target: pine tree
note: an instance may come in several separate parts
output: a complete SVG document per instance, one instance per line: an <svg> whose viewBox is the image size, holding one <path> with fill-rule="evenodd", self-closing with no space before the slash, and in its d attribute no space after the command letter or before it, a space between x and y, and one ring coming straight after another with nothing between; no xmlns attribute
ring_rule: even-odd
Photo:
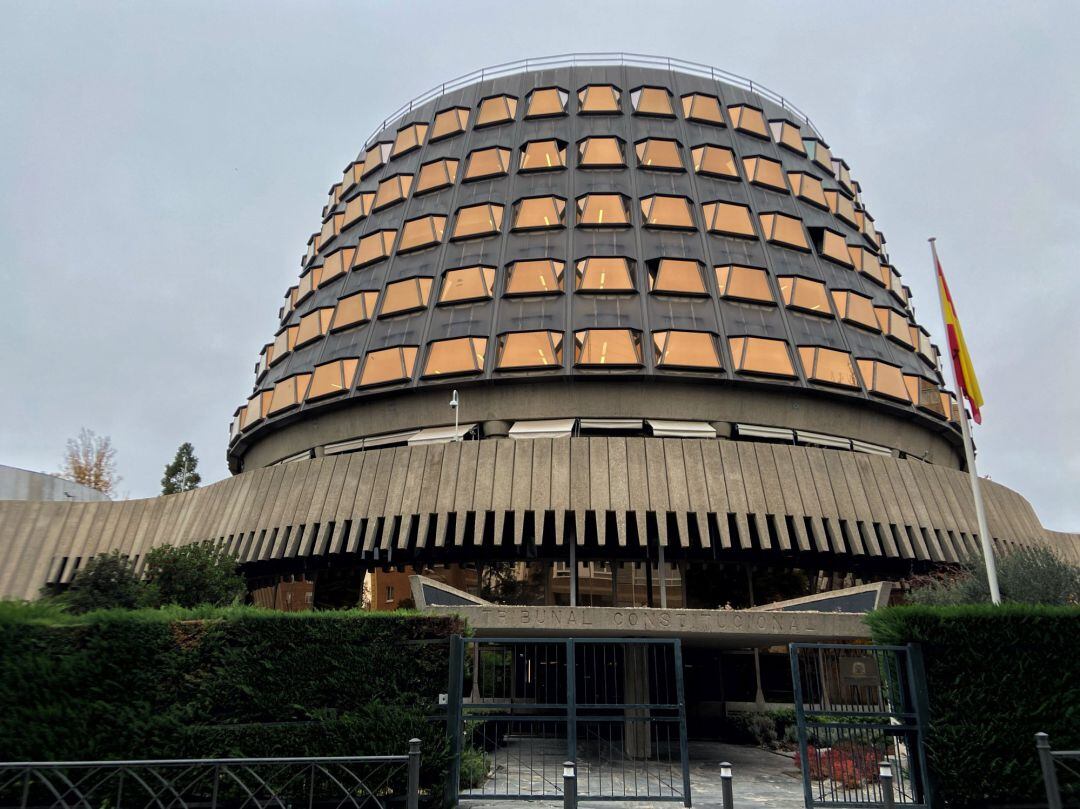
<svg viewBox="0 0 1080 809"><path fill-rule="evenodd" d="M167 495L187 491L197 488L201 481L201 477L196 470L198 461L191 443L185 441L178 449L173 461L165 467L162 483L162 494Z"/></svg>

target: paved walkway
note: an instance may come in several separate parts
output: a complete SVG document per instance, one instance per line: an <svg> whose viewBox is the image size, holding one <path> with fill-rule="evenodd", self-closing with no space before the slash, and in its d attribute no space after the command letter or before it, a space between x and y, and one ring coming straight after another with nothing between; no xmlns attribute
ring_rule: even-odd
<svg viewBox="0 0 1080 809"><path fill-rule="evenodd" d="M801 780L790 758L753 747L707 742L690 742L690 772L693 807L711 809L722 806L722 789L718 762L729 761L733 768L733 788L735 809L803 809L804 803ZM461 809L562 809L562 800L541 801L477 800L462 796ZM651 802L645 801L628 801L625 805L634 809L672 809L682 805L678 802ZM584 797L578 804L585 809L613 809L612 801L591 802Z"/></svg>

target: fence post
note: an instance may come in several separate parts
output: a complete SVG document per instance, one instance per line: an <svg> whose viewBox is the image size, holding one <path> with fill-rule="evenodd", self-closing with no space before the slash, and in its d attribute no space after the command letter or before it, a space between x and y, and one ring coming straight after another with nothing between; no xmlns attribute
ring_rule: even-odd
<svg viewBox="0 0 1080 809"><path fill-rule="evenodd" d="M417 738L413 738L409 740L408 765L408 779L406 803L407 809L418 809L418 801L421 755L420 749L421 741Z"/></svg>
<svg viewBox="0 0 1080 809"><path fill-rule="evenodd" d="M882 761L879 766L879 781L881 786L884 809L894 809L894 794L892 764L887 761Z"/></svg>
<svg viewBox="0 0 1080 809"><path fill-rule="evenodd" d="M722 805L723 809L733 809L733 800L732 765L726 761L720 763L720 774L722 785Z"/></svg>
<svg viewBox="0 0 1080 809"><path fill-rule="evenodd" d="M446 790L446 805L453 806L458 803L460 780L461 746L462 736L462 710L464 663L464 639L459 634L450 637L450 652L448 666L447 734L449 743L450 764Z"/></svg>
<svg viewBox="0 0 1080 809"><path fill-rule="evenodd" d="M1042 771L1049 809L1062 809L1062 804L1051 747L1047 735L1044 731L1035 734L1036 747Z"/></svg>
<svg viewBox="0 0 1080 809"><path fill-rule="evenodd" d="M563 766L563 777L564 809L576 809L577 801L576 765L574 761L567 760Z"/></svg>

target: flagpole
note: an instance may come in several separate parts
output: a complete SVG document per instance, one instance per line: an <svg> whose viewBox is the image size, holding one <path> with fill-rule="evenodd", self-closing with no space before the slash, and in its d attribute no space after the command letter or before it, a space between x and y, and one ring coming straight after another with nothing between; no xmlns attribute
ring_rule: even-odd
<svg viewBox="0 0 1080 809"><path fill-rule="evenodd" d="M964 400L964 391L957 373L955 357L952 366L955 390L957 395L959 415L966 460L975 508L980 540L992 603L998 606L1001 602L1001 598L992 541L987 524L976 465L975 458L966 406ZM939 293L939 304L944 328L948 331L948 326L940 280L938 276L940 265L936 251L936 236L929 238L934 263L935 279Z"/></svg>

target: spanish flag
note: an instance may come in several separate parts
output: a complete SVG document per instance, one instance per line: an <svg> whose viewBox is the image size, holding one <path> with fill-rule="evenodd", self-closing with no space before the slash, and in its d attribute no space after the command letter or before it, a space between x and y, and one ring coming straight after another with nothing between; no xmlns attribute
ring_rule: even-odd
<svg viewBox="0 0 1080 809"><path fill-rule="evenodd" d="M932 246L943 317L947 333L948 344L959 394L966 398L970 405L972 416L975 422L981 424L981 416L980 409L984 402L965 341L953 300L936 253L936 246Z"/></svg>

